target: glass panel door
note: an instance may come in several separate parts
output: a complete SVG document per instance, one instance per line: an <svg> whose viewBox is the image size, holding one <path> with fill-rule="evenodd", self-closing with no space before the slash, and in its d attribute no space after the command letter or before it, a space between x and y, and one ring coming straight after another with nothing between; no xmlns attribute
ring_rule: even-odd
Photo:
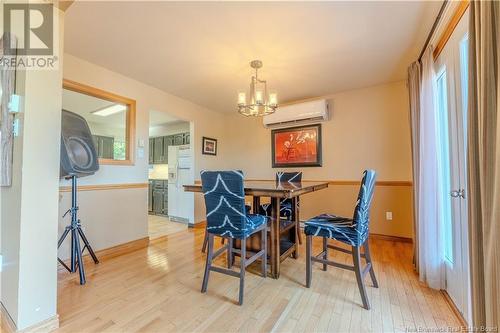
<svg viewBox="0 0 500 333"><path fill-rule="evenodd" d="M442 223L445 244L446 290L453 301L464 317L468 319L470 311L469 305L468 254L467 209L467 203L465 199L466 187L466 163L467 85L468 81L467 68L467 50L468 44L467 31L468 13L466 13L455 29L446 46L435 63L437 71L436 86L436 116L438 117L440 146L441 200L443 200Z"/></svg>

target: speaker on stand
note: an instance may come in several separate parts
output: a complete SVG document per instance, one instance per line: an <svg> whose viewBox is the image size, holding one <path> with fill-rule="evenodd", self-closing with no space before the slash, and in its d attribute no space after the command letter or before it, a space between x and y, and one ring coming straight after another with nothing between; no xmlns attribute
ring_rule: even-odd
<svg viewBox="0 0 500 333"><path fill-rule="evenodd" d="M71 207L63 216L71 213L71 223L65 229L58 242L58 249L62 244L66 238L70 233L71 247L70 266L66 265L59 257L58 260L69 272L74 273L78 268L81 286L86 283L84 264L82 258L82 254L85 249L89 252L95 264L99 263L98 259L93 250L81 227L81 222L78 216L77 187L77 178L93 175L99 169L98 158L90 129L85 119L78 114L63 110L62 115L61 140L61 154L60 177L71 180L72 192ZM80 239L84 244L82 249Z"/></svg>

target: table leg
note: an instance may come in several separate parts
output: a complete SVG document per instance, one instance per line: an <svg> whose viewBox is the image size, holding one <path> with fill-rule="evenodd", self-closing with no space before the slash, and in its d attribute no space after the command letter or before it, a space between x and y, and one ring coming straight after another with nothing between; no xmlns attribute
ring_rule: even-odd
<svg viewBox="0 0 500 333"><path fill-rule="evenodd" d="M280 211L279 198L274 198L274 196L271 200L271 205L272 207L270 235L271 241L271 277L278 280L280 273L280 226L279 215Z"/></svg>
<svg viewBox="0 0 500 333"><path fill-rule="evenodd" d="M253 199L253 214L259 214L260 204L260 197L256 196L254 196Z"/></svg>
<svg viewBox="0 0 500 333"><path fill-rule="evenodd" d="M295 246L293 257L294 259L298 259L299 255L299 251L300 229L300 221L299 216L298 197L294 197L296 198L292 198L292 205L293 213L292 215L294 219L296 224L294 228L293 229L294 235L293 240L294 238L294 248Z"/></svg>

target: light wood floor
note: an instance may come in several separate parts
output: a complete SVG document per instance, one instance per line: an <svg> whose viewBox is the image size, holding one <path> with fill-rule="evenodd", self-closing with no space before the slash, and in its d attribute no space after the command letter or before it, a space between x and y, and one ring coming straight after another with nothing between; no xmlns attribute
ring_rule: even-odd
<svg viewBox="0 0 500 333"><path fill-rule="evenodd" d="M168 235L174 234L174 233L187 230L188 226L186 224L175 222L170 221L170 219L166 217L154 215L148 215L148 231L150 239L153 239Z"/></svg>
<svg viewBox="0 0 500 333"><path fill-rule="evenodd" d="M459 322L440 292L428 289L420 283L411 266L411 244L376 239L371 241L372 256L380 288L376 289L367 281L372 310L366 311L361 306L361 302L353 272L332 268L325 272L321 271L319 263L314 265L312 287L308 289L304 287L305 275L304 247L298 260L289 259L284 262L280 279L263 278L252 273L253 267L249 268L246 275L245 298L243 307L236 305L239 285L238 279L211 272L207 295L200 293L205 257L200 251L204 230L197 228L176 233L152 242L148 248L102 262L98 265L86 264L88 284L79 287L77 274L70 275L64 271L59 272L58 296L59 332L217 332L314 332L364 332L400 332L416 328L459 327ZM336 252L335 259L344 262L350 261L348 255ZM315 244L316 251L320 243Z"/></svg>

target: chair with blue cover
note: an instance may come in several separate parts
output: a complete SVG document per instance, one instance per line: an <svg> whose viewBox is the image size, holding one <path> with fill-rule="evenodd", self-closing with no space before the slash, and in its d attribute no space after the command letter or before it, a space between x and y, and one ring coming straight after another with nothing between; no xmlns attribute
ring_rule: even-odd
<svg viewBox="0 0 500 333"><path fill-rule="evenodd" d="M295 211L293 205L299 205L299 198L297 197L292 199L288 198L281 199L280 204L280 218L290 222L295 221L296 218L294 214ZM285 183L291 184L293 187L293 184L301 183L302 179L302 172L276 172L276 182L278 187ZM269 204L261 204L259 214L268 216L271 216L272 206ZM302 244L301 232L298 232L299 243ZM298 231L301 225L297 225Z"/></svg>
<svg viewBox="0 0 500 333"><path fill-rule="evenodd" d="M208 250L204 275L201 292L206 293L210 272L212 271L240 278L239 304L243 304L245 268L260 258L261 262L262 276L266 278L267 248L266 234L267 230L267 217L255 214L248 214L245 208L244 177L242 171L233 170L229 171L201 171L201 178L206 208L208 243ZM261 250L247 258L246 239L257 232L261 232ZM227 250L227 269L212 264L213 260ZM214 252L214 236L219 236L228 240L227 244ZM235 253L241 256L240 272L231 270L234 260ZM241 239L241 249L233 249L233 239Z"/></svg>
<svg viewBox="0 0 500 333"><path fill-rule="evenodd" d="M327 271L327 265L333 266L354 271L355 273L364 308L370 310L370 304L366 292L364 281L365 276L369 271L374 288L378 288L378 284L373 267L373 263L370 255L368 238L369 232L369 213L374 192L376 173L374 170L366 170L364 173L354 213L353 218L349 218L327 214L323 214L315 217L305 222L306 246L306 286L310 288L312 277L312 262L319 262L323 264L323 270ZM346 253L351 254L353 259L353 266L328 260L328 249L337 250ZM317 255L312 255L312 237L323 237L323 249L321 253ZM351 246L351 251L328 243L328 239L333 239ZM362 269L361 256L366 260L366 266ZM359 250L364 247L364 254Z"/></svg>

